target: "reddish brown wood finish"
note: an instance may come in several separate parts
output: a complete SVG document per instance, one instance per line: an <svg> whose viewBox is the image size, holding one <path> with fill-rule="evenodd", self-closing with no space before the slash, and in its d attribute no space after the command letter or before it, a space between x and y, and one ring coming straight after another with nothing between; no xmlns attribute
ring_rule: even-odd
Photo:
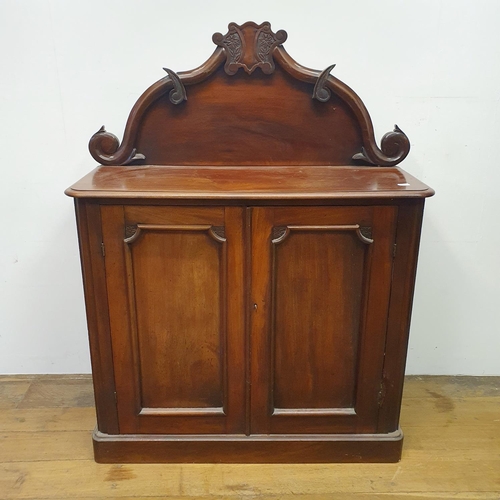
<svg viewBox="0 0 500 500"><path fill-rule="evenodd" d="M153 463L157 462L184 463L321 463L337 462L352 463L369 462L398 462L401 456L403 440L402 432L399 430L391 434L325 435L307 436L287 435L277 436L255 435L250 437L229 435L193 436L140 435L112 436L95 431L93 436L95 458L98 463Z"/></svg>
<svg viewBox="0 0 500 500"><path fill-rule="evenodd" d="M242 362L244 358L243 299L244 288L241 282L242 273L235 264L228 273L228 261L243 261L242 212L241 208L177 208L170 211L168 207L133 207L103 206L101 212L103 223L103 240L107 254L114 257L107 269L108 288L114 290L110 305L112 338L115 351L117 398L121 432L134 433L194 433L243 432L245 386ZM137 228L132 236L125 233L129 227ZM231 290L231 301L227 290Z"/></svg>
<svg viewBox="0 0 500 500"><path fill-rule="evenodd" d="M113 358L110 333L108 304L106 298L107 294L105 270L101 244L102 240L102 233L99 209L99 205L95 203L86 203L80 200L75 200L75 204L85 296L94 388L98 426L101 431L111 434L119 433Z"/></svg>
<svg viewBox="0 0 500 500"><path fill-rule="evenodd" d="M113 349L114 381L96 372L96 397L105 393L104 384L116 383L120 433L171 434L219 434L225 432L288 434L353 434L381 432L380 437L396 430L404 359L407 325L387 325L387 319L404 313L408 321L408 303L414 266L408 270L403 261L393 271L394 290L392 301L398 303L396 313L388 311L388 293L391 280L393 243L396 233L411 261L420 219L404 215L421 211L421 203L412 205L388 206L253 208L250 213L251 245L245 244L243 210L239 208L112 205L101 205L102 230L105 249L107 289L114 291L108 298ZM130 291L151 290L158 300L175 301L185 296L187 283L176 281L174 289L166 290L163 285L169 269L156 260L166 249L178 259L185 253L191 266L201 259L200 273L217 271L217 276L226 275L212 245L221 244L205 234L212 227L221 234L221 225L231 259L224 253L228 283L233 282L231 302L226 294L227 324L236 325L226 333L230 363L220 349L217 359L213 357L218 341L204 339L203 330L213 339L213 332L220 325L210 326L210 319L196 327L196 320L184 320L192 307L199 310L205 300L220 302L219 286L214 294L213 283L200 289L170 310L179 331L166 332L167 320L163 309L130 299ZM300 240L298 249L274 253L275 266L282 266L284 274L298 273L303 284L297 289L275 282L273 295L272 261L276 240L285 239L280 244L293 243L293 232ZM145 254L138 254L126 268L131 236L126 233L131 226L141 228ZM251 318L250 340L244 344L244 280L252 282L251 296L246 309ZM338 309L330 315L322 296L320 269L332 277L323 281L324 286L333 288L332 306ZM98 421L105 428L113 423L113 399L107 398L98 411L111 413ZM210 388L219 388L221 379L229 404L203 400L212 393ZM357 275L335 285L335 276L343 266L350 266ZM161 456L147 454L149 449L169 449L170 445L151 446L141 439L137 445L144 448L148 460L162 460ZM348 368L331 354L336 351L352 358L356 350L356 364ZM93 248L96 265L103 260L98 242L92 245L87 241L85 248ZM107 334L95 334L96 324L88 320L91 337L106 343ZM184 229L188 233L203 234L203 240L178 240ZM388 388L386 397L393 407L387 411L381 403L383 381ZM272 353L273 331L282 333L277 355ZM143 345L139 345L139 315L143 315L150 326L142 327ZM229 368L223 379L209 377L226 363ZM131 277L147 273L145 284L139 286ZM305 344L311 353L304 365L300 347ZM196 341L209 348L200 358L195 347ZM167 364L181 360L186 366L169 371ZM334 323L344 325L333 338L328 335ZM201 371L208 370L202 378L188 367L198 363ZM195 328L197 332L186 349L181 345ZM398 231L395 227L397 210L402 210ZM148 229L156 236L151 242L146 239ZM214 262L204 262L206 249ZM245 267L244 246L251 264ZM363 275L359 275L359 258L363 260ZM229 453L228 460L237 460L239 454ZM306 306L297 313L298 302L306 302ZM306 284L308 266L313 280ZM86 276L87 291L94 281ZM247 370L246 359L251 359L250 375ZM385 376L381 378L385 351ZM338 371L328 378L328 368ZM191 246L201 253L190 255ZM190 280L204 283L199 276ZM275 316L270 312L279 303ZM93 350L95 366L99 359ZM324 445L333 450L337 444ZM182 252L173 251L180 244ZM276 327L276 320L286 323ZM327 269L330 259L334 268ZM176 272L183 266L173 265ZM273 358L277 364L273 372Z"/></svg>
<svg viewBox="0 0 500 500"><path fill-rule="evenodd" d="M388 326L385 350L385 359L382 385L383 389L383 403L380 407L378 432L390 432L398 427L402 395L412 306L417 265L417 261L424 206L423 200L412 200L412 202L400 206L398 212L398 225L396 237L396 247L390 304L388 316Z"/></svg>
<svg viewBox="0 0 500 500"><path fill-rule="evenodd" d="M138 361L140 374L141 414L167 415L173 413L199 411L224 413L225 399L225 347L227 334L226 329L226 238L214 241L209 225L164 225L140 224L140 236L132 241L136 233L128 239L125 249L127 273L129 277L129 301L133 302L135 328L133 334L137 337ZM164 286L176 292L167 294L161 292ZM194 297L199 298L189 307L185 307Z"/></svg>
<svg viewBox="0 0 500 500"><path fill-rule="evenodd" d="M271 76L256 72L250 77L242 72L230 77L221 68L202 84L190 87L188 101L180 106L175 106L167 99L159 99L144 115L136 142L137 150L144 154L148 164L186 165L336 165L346 165L351 163L352 155L362 149L361 131L351 110L336 96L324 103L311 99L313 85L294 80L279 67ZM251 101L241 98L252 94Z"/></svg>
<svg viewBox="0 0 500 500"><path fill-rule="evenodd" d="M213 35L218 47L208 62L195 70L178 74L166 68L168 76L147 90L131 112L122 143L102 129L90 141L92 156L108 166L100 166L66 191L76 205L98 421L93 443L97 462L344 462L397 461L401 455L402 434L398 427L413 289L424 200L435 192L399 168L392 167L409 153L409 140L398 128L385 136L380 149L375 145L371 120L362 102L350 88L330 75L333 65L322 72L301 67L282 48L286 32L273 32L268 23L230 24L228 34ZM371 168L355 165L360 161L386 166Z"/></svg>
<svg viewBox="0 0 500 500"><path fill-rule="evenodd" d="M183 167L161 166L127 167L109 167L105 166L96 168L66 191L69 196L88 198L107 198L161 200L178 200L193 199L206 201L211 200L264 200L268 203L280 200L321 200L324 204L341 199L364 199L422 198L434 195L433 190L400 168L376 168L311 166L307 168L287 167L256 167L234 168L230 166L216 167Z"/></svg>
<svg viewBox="0 0 500 500"><path fill-rule="evenodd" d="M365 258L369 250L356 234L356 225L285 226L290 232L273 240L271 279L273 295L271 303L271 317L272 327L271 350L274 354L271 364L274 414L321 414L325 416L354 411L357 363L363 287L370 280L363 279Z"/></svg>
<svg viewBox="0 0 500 500"><path fill-rule="evenodd" d="M381 380L392 266L392 255L397 208L393 207L320 207L314 208L255 208L252 223L252 323L251 334L252 374L252 433L338 433L375 432L378 409L378 392ZM357 226L369 227L374 240L361 241L354 230ZM272 228L286 226L291 234L273 238ZM295 233L302 235L300 252L290 249ZM278 282L284 273L292 277L286 284ZM289 247L277 255L276 244L285 245ZM355 274L342 277L347 267ZM354 233L356 241L345 237L347 233ZM342 398L352 404L341 403ZM280 401L288 404L280 407Z"/></svg>

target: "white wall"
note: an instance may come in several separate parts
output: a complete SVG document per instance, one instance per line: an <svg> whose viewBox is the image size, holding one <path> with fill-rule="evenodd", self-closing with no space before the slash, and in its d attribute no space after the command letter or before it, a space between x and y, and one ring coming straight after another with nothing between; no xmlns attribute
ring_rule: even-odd
<svg viewBox="0 0 500 500"><path fill-rule="evenodd" d="M334 74L358 91L372 115L378 139L396 123L409 135L413 149L402 167L434 187L438 194L427 202L412 326L408 370L412 374L500 374L500 336L498 314L500 303L499 153L500 41L500 3L496 0L445 0L332 2L328 1L177 1L87 0L79 2L1 0L0 5L0 129L2 172L1 182L0 309L0 373L74 373L90 371L78 252L72 202L62 191L95 166L86 148L89 137L103 124L120 138L129 110L142 91L164 75L163 65L179 71L193 68L205 60L213 50L211 36L216 30L225 33L229 21L270 20L275 31L281 28L288 30L287 50L301 63L319 69L337 62Z"/></svg>

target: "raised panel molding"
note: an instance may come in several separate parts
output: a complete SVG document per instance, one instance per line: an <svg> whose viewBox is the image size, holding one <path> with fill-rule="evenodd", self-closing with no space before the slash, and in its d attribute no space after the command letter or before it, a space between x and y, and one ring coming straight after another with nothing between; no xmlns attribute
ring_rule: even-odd
<svg viewBox="0 0 500 500"><path fill-rule="evenodd" d="M138 415L143 416L170 416L177 417L208 416L225 416L227 403L227 369L226 346L227 342L226 321L226 306L227 302L226 291L227 272L226 265L226 247L225 228L221 226L213 226L209 224L188 224L184 225L152 224L145 224L140 223L126 225L124 242L128 295L134 358L134 364L137 368L136 379L136 387ZM221 406L183 407L144 407L141 385L141 368L139 332L137 312L136 287L133 258L133 246L147 234L153 232L164 232L167 238L169 232L186 232L205 233L208 241L215 241L218 245L218 249L220 272L219 279L220 287L219 296L220 310L219 314L220 320L220 361L221 365L220 378Z"/></svg>
<svg viewBox="0 0 500 500"><path fill-rule="evenodd" d="M225 230L223 226L214 226L206 224L198 225L175 225L153 224L136 224L134 225L129 225L125 226L125 237L124 242L127 244L131 244L138 240L141 235L145 231L207 231L211 238L223 244L226 241L225 236Z"/></svg>
<svg viewBox="0 0 500 500"><path fill-rule="evenodd" d="M345 407L324 407L286 408L275 406L274 398L276 388L275 384L276 368L276 333L278 325L276 320L278 299L277 295L277 277L279 261L277 250L294 233L314 232L322 234L335 233L343 234L351 232L356 239L366 248L373 243L371 227L357 224L339 224L335 225L296 225L274 226L271 233L272 251L272 266L271 271L272 293L272 301L271 312L272 316L271 339L271 365L272 382L271 386L272 394L270 399L272 403L271 412L273 416L321 417L336 416L355 416L355 383L357 367L356 355L359 339L357 331L336 333L341 336L336 340L346 342L346 335L352 334L354 343L352 359L353 367L352 378L349 383L352 387L352 405ZM362 309L362 305L366 292L366 281L364 277L366 254L364 249L357 257L362 260L362 270L359 274L359 311L353 311L353 316L359 315ZM317 310L317 314L326 314L325 310ZM303 337L310 340L311 332ZM307 259L307 255L302 252L303 257ZM292 300L289 296L286 300ZM286 343L290 344L290 338ZM289 261L288 266L293 264ZM338 266L337 262L332 264ZM301 296L299 291L297 297ZM314 390L311 386L309 390Z"/></svg>
<svg viewBox="0 0 500 500"><path fill-rule="evenodd" d="M271 240L273 244L278 244L284 242L292 230L311 231L355 231L360 241L366 244L370 244L373 243L371 226L361 226L357 224L352 225L301 225L279 226L273 227Z"/></svg>

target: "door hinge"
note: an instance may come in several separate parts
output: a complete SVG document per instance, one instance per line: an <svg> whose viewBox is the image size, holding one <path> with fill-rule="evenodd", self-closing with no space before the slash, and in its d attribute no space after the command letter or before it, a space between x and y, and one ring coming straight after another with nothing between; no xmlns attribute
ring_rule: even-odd
<svg viewBox="0 0 500 500"><path fill-rule="evenodd" d="M392 255L394 259L396 256L397 248L397 244L394 244L393 247Z"/></svg>
<svg viewBox="0 0 500 500"><path fill-rule="evenodd" d="M385 400L386 392L386 387L385 382L383 379L380 384L379 390L377 398L377 403L379 408L383 406Z"/></svg>
<svg viewBox="0 0 500 500"><path fill-rule="evenodd" d="M103 242L101 242L101 248L102 256L105 257L105 246Z"/></svg>
<svg viewBox="0 0 500 500"><path fill-rule="evenodd" d="M115 403L117 406L117 393L115 390L114 395Z"/></svg>

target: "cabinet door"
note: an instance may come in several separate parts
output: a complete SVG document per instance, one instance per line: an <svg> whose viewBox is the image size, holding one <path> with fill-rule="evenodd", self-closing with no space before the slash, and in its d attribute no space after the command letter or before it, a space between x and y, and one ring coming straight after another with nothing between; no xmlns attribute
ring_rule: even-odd
<svg viewBox="0 0 500 500"><path fill-rule="evenodd" d="M392 259L397 207L300 207L252 208L252 219L251 354L251 432L256 434L277 433L365 433L376 432L384 353L392 267Z"/></svg>
<svg viewBox="0 0 500 500"><path fill-rule="evenodd" d="M238 433L244 430L245 397L244 364L243 210L239 208L205 207L125 206L101 206L107 287L120 433L156 433L169 434Z"/></svg>

